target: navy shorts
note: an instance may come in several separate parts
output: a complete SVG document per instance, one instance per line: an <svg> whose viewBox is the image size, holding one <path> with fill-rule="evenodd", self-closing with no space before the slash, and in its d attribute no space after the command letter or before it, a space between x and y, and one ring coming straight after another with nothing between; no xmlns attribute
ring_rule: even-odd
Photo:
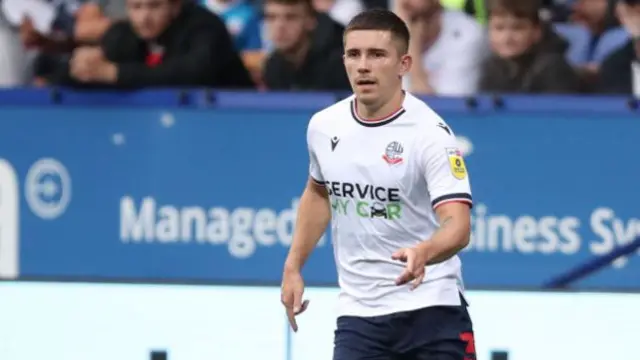
<svg viewBox="0 0 640 360"><path fill-rule="evenodd" d="M411 311L373 317L340 316L337 320L337 328L335 334L333 360L476 360L472 323L467 308L465 300L460 306L434 306Z"/></svg>

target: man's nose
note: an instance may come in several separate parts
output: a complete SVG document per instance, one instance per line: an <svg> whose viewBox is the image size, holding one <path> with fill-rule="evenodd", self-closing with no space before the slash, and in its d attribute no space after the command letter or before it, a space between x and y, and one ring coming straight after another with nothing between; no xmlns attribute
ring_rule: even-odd
<svg viewBox="0 0 640 360"><path fill-rule="evenodd" d="M358 72L362 73L371 71L370 70L370 64L366 56L361 56L357 64L357 66Z"/></svg>

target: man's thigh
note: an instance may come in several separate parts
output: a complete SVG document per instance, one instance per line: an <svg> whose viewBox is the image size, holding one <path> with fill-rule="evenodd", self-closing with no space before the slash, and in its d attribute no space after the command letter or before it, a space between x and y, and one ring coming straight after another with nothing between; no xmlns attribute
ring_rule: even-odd
<svg viewBox="0 0 640 360"><path fill-rule="evenodd" d="M472 323L465 304L458 306L441 306L422 309L417 311L406 319L405 323L411 327L403 341L403 345L400 351L403 355L402 359L413 360L475 360L475 346Z"/></svg>
<svg viewBox="0 0 640 360"><path fill-rule="evenodd" d="M391 354L391 345L393 341L393 335L386 316L366 318L348 316L338 317L337 324L337 328L335 332L333 360L400 360Z"/></svg>

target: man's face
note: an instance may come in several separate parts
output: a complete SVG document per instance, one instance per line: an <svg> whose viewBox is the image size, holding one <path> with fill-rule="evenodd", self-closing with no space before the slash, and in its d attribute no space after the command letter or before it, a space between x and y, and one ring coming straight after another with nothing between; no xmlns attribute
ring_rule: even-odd
<svg viewBox="0 0 640 360"><path fill-rule="evenodd" d="M308 9L302 4L291 5L281 4L274 2L267 2L264 7L264 13L269 39L273 42L274 46L277 50L287 52L293 50L307 37L309 32L312 31L315 25L315 20Z"/></svg>
<svg viewBox="0 0 640 360"><path fill-rule="evenodd" d="M179 11L180 1L172 0L127 0L126 4L128 17L135 31L141 39L152 40L158 37L169 25Z"/></svg>
<svg viewBox="0 0 640 360"><path fill-rule="evenodd" d="M522 55L534 45L541 38L541 29L530 20L517 18L510 15L491 15L489 22L489 34L492 50L500 57L510 59Z"/></svg>
<svg viewBox="0 0 640 360"><path fill-rule="evenodd" d="M595 26L600 23L604 21L607 11L608 4L607 0L576 0L573 6L573 14L577 21L587 24L589 26Z"/></svg>
<svg viewBox="0 0 640 360"><path fill-rule="evenodd" d="M353 90L359 100L366 104L378 104L392 97L394 93L401 88L402 78L409 70L411 65L411 58L406 54L401 54L399 41L394 39L389 31L369 30L352 30L345 35L344 42L345 51L344 58L345 67Z"/></svg>

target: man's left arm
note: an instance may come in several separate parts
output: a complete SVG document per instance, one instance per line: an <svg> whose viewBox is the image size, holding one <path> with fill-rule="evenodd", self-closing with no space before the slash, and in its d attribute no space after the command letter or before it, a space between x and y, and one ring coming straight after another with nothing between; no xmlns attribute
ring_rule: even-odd
<svg viewBox="0 0 640 360"><path fill-rule="evenodd" d="M460 202L451 202L442 205L435 210L439 219L440 227L429 240L421 243L417 246L417 250L421 252L425 255L426 265L433 265L447 260L455 255L469 244L470 236L470 208L468 204Z"/></svg>
<svg viewBox="0 0 640 360"><path fill-rule="evenodd" d="M469 178L464 160L456 141L455 136L446 124L440 123L433 131L433 140L425 141L426 145L422 152L424 172L433 208L439 219L440 226L430 239L426 239L415 248L423 254L427 265L433 265L447 260L466 247L469 243L471 226L470 211L472 200Z"/></svg>
<svg viewBox="0 0 640 360"><path fill-rule="evenodd" d="M419 140L418 158L421 170L425 176L431 205L439 218L439 227L429 239L425 239L412 248L403 248L392 254L392 259L401 261L406 264L405 270L396 280L396 285L402 285L412 281L412 289L420 285L424 279L426 266L440 263L450 258L467 246L470 240L470 209L472 205L471 192L466 168L461 152L457 146L455 137L450 129L444 122L440 122L431 129L425 129L429 135Z"/></svg>

